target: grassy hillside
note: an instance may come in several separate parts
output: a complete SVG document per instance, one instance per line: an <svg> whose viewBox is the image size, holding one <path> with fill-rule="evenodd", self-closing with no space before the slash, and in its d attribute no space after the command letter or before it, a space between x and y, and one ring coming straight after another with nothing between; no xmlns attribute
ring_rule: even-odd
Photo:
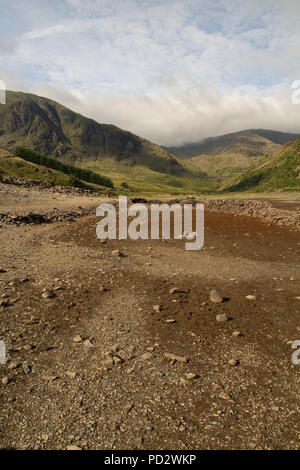
<svg viewBox="0 0 300 470"><path fill-rule="evenodd" d="M99 162L108 157L114 158L117 162L124 161L133 165L138 164L159 172L175 175L184 174L184 169L180 163L165 150L158 146L129 132L122 130L115 126L106 124L100 124L93 120L76 113L54 101L31 94L7 91L5 104L0 105L0 147L13 152L17 146L23 146L44 154L83 166L86 160L93 160Z"/></svg>
<svg viewBox="0 0 300 470"><path fill-rule="evenodd" d="M98 190L102 191L106 188L101 185L88 182L78 178L72 173L67 173L50 168L44 165L41 165L24 159L18 156L12 154L6 150L0 149L0 182L3 177L21 178L25 178L29 180L37 180L48 183L54 186L71 186L82 187L93 190Z"/></svg>
<svg viewBox="0 0 300 470"><path fill-rule="evenodd" d="M262 156L276 150L277 146L284 144L299 136L298 134L289 134L276 131L259 129L252 129L214 137L206 138L201 141L177 147L168 147L168 151L169 151L176 156L183 159L190 158L204 154L215 156L225 153L230 154L234 154L249 157Z"/></svg>
<svg viewBox="0 0 300 470"><path fill-rule="evenodd" d="M247 191L251 190L262 191L287 190L300 190L300 138L297 138L270 156L265 162L250 170L247 170L226 188L230 191Z"/></svg>

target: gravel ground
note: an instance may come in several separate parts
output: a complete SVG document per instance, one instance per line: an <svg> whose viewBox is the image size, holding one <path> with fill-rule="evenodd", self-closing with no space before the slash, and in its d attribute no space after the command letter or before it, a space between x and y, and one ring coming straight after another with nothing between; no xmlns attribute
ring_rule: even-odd
<svg viewBox="0 0 300 470"><path fill-rule="evenodd" d="M20 449L63 449L74 446L84 449L299 449L299 402L300 366L292 364L292 342L300 337L299 313L300 299L299 232L294 228L263 222L253 217L219 211L205 211L205 246L198 252L186 252L183 241L110 241L102 244L95 236L96 218L91 216L71 221L48 224L2 225L0 232L0 338L7 345L7 363L0 366L0 447ZM71 197L57 209L70 210L90 205ZM6 192L5 210L17 203L20 216L22 195L16 195L15 203ZM41 199L42 211L54 210L45 195L45 206ZM211 290L217 290L223 301L215 304ZM36 202L32 201L28 211L36 210ZM118 256L114 250L120 250L125 256Z"/></svg>

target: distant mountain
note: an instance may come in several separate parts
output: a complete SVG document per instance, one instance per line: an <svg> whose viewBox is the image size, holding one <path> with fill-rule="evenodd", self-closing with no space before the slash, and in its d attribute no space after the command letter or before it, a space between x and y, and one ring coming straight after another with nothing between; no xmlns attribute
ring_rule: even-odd
<svg viewBox="0 0 300 470"><path fill-rule="evenodd" d="M176 147L168 147L167 150L179 158L186 159L205 154L206 155L216 156L222 154L239 155L243 157L263 156L275 150L277 146L282 145L295 138L300 136L300 134L292 134L269 130L259 129L251 129L219 136L206 138L198 142Z"/></svg>
<svg viewBox="0 0 300 470"><path fill-rule="evenodd" d="M234 182L231 182L225 189L232 191L263 191L286 190L300 190L300 138L296 138L279 149L254 168L248 169L236 177Z"/></svg>
<svg viewBox="0 0 300 470"><path fill-rule="evenodd" d="M13 152L17 146L23 146L38 152L82 166L92 162L97 163L104 159L109 158L127 165L142 165L154 171L171 175L182 175L185 171L183 166L166 150L146 140L112 125L106 124L100 124L79 114L52 100L27 93L7 91L5 104L0 104L0 147Z"/></svg>

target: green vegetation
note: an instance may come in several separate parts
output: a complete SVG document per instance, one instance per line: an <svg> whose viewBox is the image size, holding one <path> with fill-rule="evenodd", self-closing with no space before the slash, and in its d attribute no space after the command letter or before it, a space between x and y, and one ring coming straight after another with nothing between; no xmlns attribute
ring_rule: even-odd
<svg viewBox="0 0 300 470"><path fill-rule="evenodd" d="M154 171L171 175L182 175L185 171L181 163L164 149L132 133L108 124L101 124L76 113L54 101L31 94L18 92L6 91L6 104L0 105L0 147L13 152L17 146L29 148L41 154L48 155L79 167L84 167L87 160L92 160L99 163L108 158L113 158L116 162L132 165L142 165Z"/></svg>
<svg viewBox="0 0 300 470"><path fill-rule="evenodd" d="M256 168L245 172L238 179L238 181L228 187L227 190L232 191L247 191L251 190L262 191L287 190L300 190L300 139L296 139L283 147L283 149L277 152L267 159L268 160Z"/></svg>
<svg viewBox="0 0 300 470"><path fill-rule="evenodd" d="M81 184L79 180L83 180L83 181L106 187L112 188L113 184L110 179L97 173L95 173L89 170L79 168L62 162L57 159L46 156L25 148L23 147L17 147L16 151L16 155L24 160L56 170L71 176L70 180L73 186Z"/></svg>
<svg viewBox="0 0 300 470"><path fill-rule="evenodd" d="M232 155L237 154L249 157L261 156L273 151L280 145L283 145L295 138L299 136L299 134L292 134L269 130L259 129L250 129L219 136L206 138L201 141L176 147L168 147L167 150L176 156L183 159L190 158L205 154L214 156L226 153Z"/></svg>

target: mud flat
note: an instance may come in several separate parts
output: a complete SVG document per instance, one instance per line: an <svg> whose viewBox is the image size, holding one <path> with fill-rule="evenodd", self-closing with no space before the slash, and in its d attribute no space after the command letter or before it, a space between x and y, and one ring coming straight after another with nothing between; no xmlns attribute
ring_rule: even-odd
<svg viewBox="0 0 300 470"><path fill-rule="evenodd" d="M184 241L118 240L101 243L95 235L96 217L87 216L68 221L33 224L2 223L0 233L0 338L7 346L7 363L0 366L0 447L22 449L65 449L70 446L86 449L299 449L298 430L300 366L292 363L292 342L300 337L299 313L300 245L298 226L280 225L274 220L266 223L260 218L215 206L205 213L205 244L202 250L195 252L184 251ZM99 202L86 197L61 195L66 201L35 197L28 205L19 193L9 196L7 192L0 211L7 214L14 208L18 215L55 210L76 211L79 205L88 210ZM223 302L211 302L211 290L217 290ZM121 258L115 250L125 254Z"/></svg>

